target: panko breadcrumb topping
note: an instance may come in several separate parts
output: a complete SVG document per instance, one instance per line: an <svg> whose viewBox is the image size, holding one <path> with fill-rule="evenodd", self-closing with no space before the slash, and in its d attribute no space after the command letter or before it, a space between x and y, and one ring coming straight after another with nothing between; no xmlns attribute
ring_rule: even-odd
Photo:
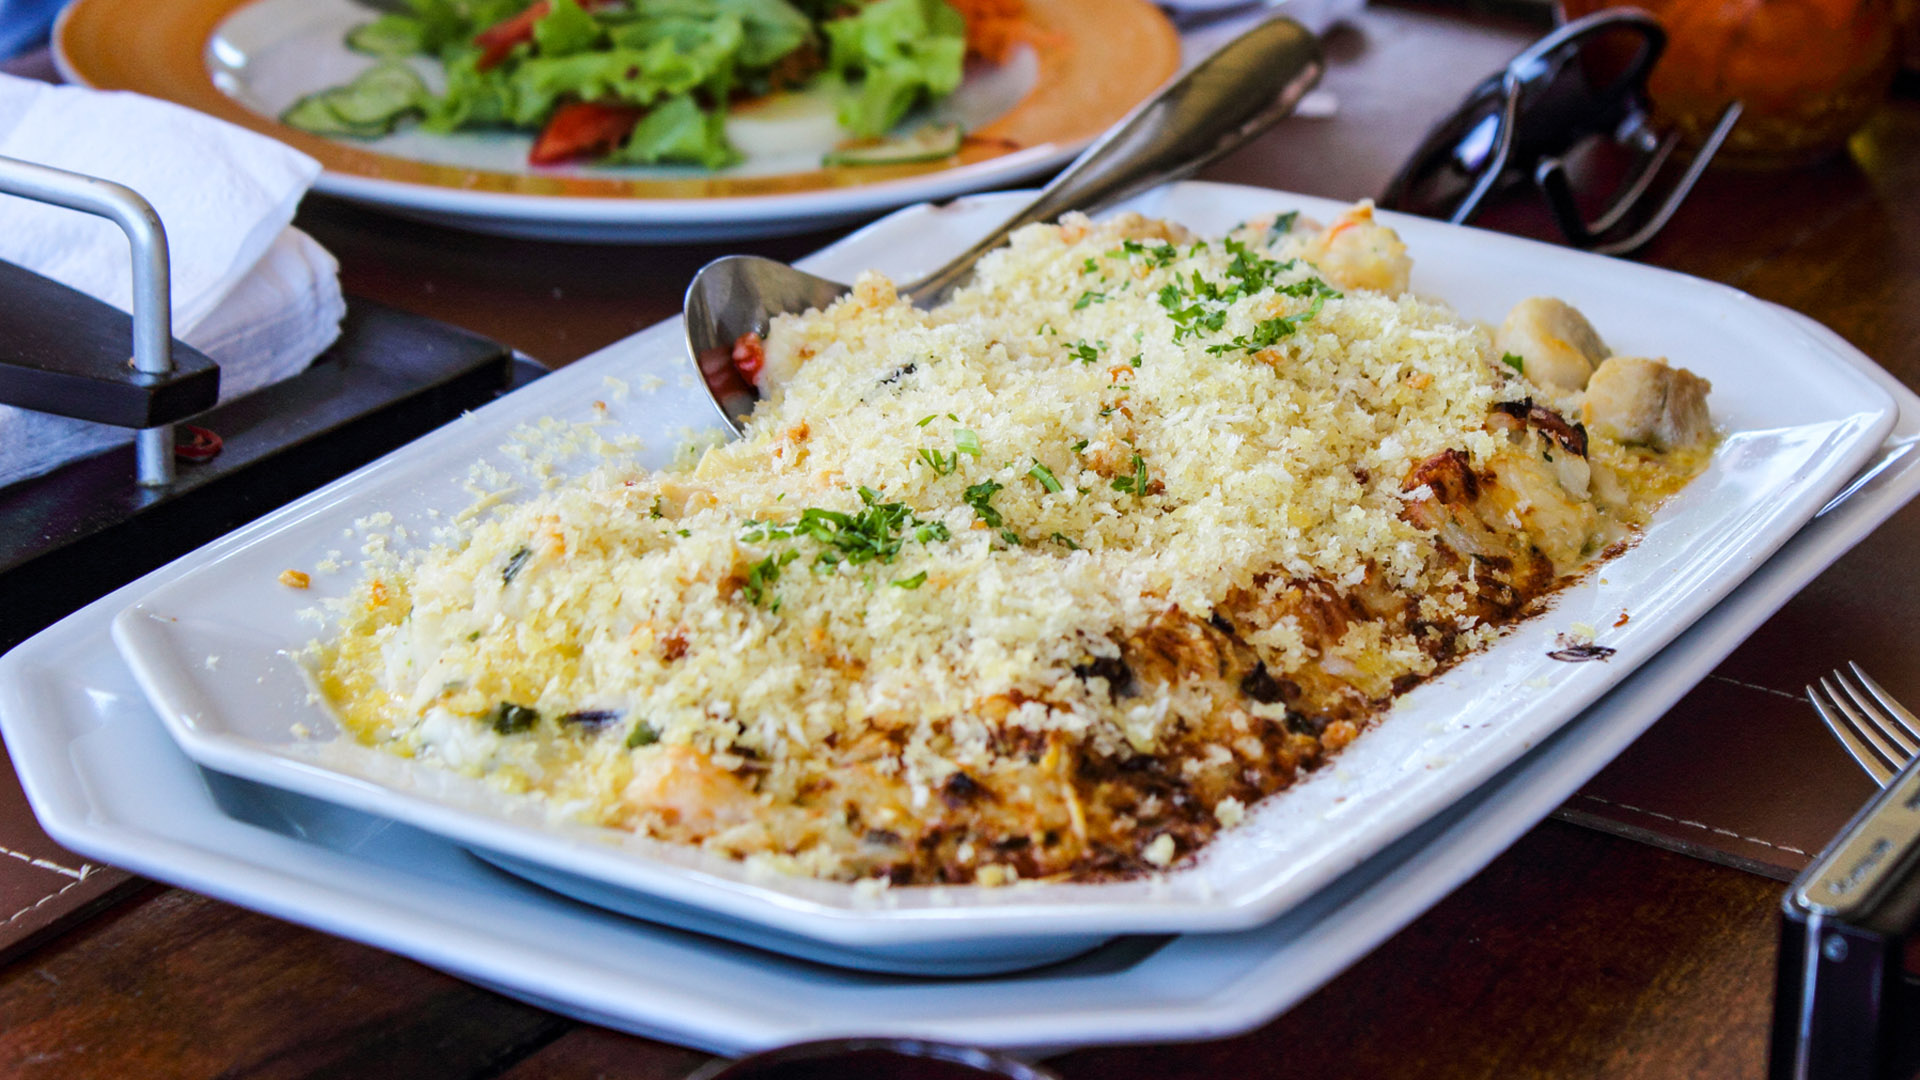
<svg viewBox="0 0 1920 1080"><path fill-rule="evenodd" d="M1135 215L1024 228L943 308L921 312L873 273L830 309L777 318L756 361L763 398L741 438L669 472L614 465L472 511L459 538L365 579L312 659L327 695L361 740L544 797L558 814L825 878L919 883L1131 876L1167 868L1354 738L1396 694L1471 651L1609 548L1704 461L1705 448L1635 447L1587 432L1580 391L1528 382L1523 357L1496 351L1487 330L1406 291L1406 250L1363 204L1325 230L1285 214L1212 239Z"/></svg>

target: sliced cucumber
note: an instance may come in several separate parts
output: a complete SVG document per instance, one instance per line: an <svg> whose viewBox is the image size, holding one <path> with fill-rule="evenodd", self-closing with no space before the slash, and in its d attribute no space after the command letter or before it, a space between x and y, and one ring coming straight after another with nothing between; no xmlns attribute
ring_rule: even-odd
<svg viewBox="0 0 1920 1080"><path fill-rule="evenodd" d="M403 113L420 108L430 95L424 81L408 64L397 60L389 60L372 66L349 83L337 89L330 103L343 120L352 125L389 124Z"/></svg>
<svg viewBox="0 0 1920 1080"><path fill-rule="evenodd" d="M956 124L929 124L907 134L832 150L822 157L823 164L830 166L892 165L935 161L950 157L959 152L964 136L962 128Z"/></svg>
<svg viewBox="0 0 1920 1080"><path fill-rule="evenodd" d="M385 126L374 127L351 125L339 116L327 99L327 92L320 92L300 99L281 114L280 120L290 126L318 135L362 138L375 137L385 133Z"/></svg>
<svg viewBox="0 0 1920 1080"><path fill-rule="evenodd" d="M319 135L369 138L389 134L401 118L420 112L432 97L423 80L410 66L399 60L387 60L369 67L351 82L303 97L281 114L281 121L291 126Z"/></svg>

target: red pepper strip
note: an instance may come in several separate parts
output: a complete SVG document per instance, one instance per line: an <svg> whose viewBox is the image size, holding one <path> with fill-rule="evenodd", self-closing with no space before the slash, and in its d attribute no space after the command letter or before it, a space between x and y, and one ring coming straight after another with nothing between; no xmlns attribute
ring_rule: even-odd
<svg viewBox="0 0 1920 1080"><path fill-rule="evenodd" d="M176 459L191 463L204 463L219 455L223 448L223 441L219 435L206 428L193 425L181 425L176 431L185 437L176 441L175 452Z"/></svg>
<svg viewBox="0 0 1920 1080"><path fill-rule="evenodd" d="M529 162L536 165L549 165L576 158L603 156L617 147L631 132L644 111L638 107L577 102L558 106L536 140L529 154Z"/></svg>
<svg viewBox="0 0 1920 1080"><path fill-rule="evenodd" d="M534 26L551 12L550 0L538 0L516 15L503 20L476 35L472 42L484 50L476 65L478 70L485 71L503 62L517 45L533 41ZM588 12L618 5L623 0L580 0L579 7Z"/></svg>
<svg viewBox="0 0 1920 1080"><path fill-rule="evenodd" d="M716 400L724 400L731 395L744 394L754 396L753 386L743 378L737 366L732 362L731 351L724 345L701 352L697 359L705 382Z"/></svg>
<svg viewBox="0 0 1920 1080"><path fill-rule="evenodd" d="M750 385L757 387L759 376L764 366L765 360L764 342L757 332L749 331L738 338L732 350L730 358L734 366Z"/></svg>
<svg viewBox="0 0 1920 1080"><path fill-rule="evenodd" d="M475 66L484 72L504 61L516 45L532 41L534 25L552 11L548 0L537 1L516 15L503 20L476 35L473 42L484 52Z"/></svg>

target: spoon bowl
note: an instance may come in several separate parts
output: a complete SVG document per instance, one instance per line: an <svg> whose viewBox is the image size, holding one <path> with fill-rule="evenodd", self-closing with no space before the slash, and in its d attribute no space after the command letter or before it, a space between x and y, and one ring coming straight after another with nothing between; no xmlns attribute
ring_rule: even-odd
<svg viewBox="0 0 1920 1080"><path fill-rule="evenodd" d="M938 304L969 277L976 262L1018 228L1075 210L1096 211L1161 183L1182 178L1237 147L1287 115L1318 80L1325 66L1317 37L1296 22L1283 16L1265 21L1208 56L1126 116L1084 151L1022 210L949 263L900 291L923 309ZM697 369L723 422L738 436L758 397L753 381L756 348L746 335L766 336L774 316L825 307L848 291L847 285L809 274L772 259L731 255L708 264L697 273L686 294L684 309L688 359Z"/></svg>

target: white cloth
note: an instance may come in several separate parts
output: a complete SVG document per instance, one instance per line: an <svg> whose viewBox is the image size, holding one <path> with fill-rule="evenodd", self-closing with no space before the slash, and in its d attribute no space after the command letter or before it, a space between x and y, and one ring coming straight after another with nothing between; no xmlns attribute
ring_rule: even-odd
<svg viewBox="0 0 1920 1080"><path fill-rule="evenodd" d="M335 339L344 309L334 258L290 223L298 202L319 172L318 162L282 143L182 107L129 93L105 93L0 76L0 155L114 180L135 190L153 204L166 229L170 252L173 333L220 364L222 401L298 373ZM128 311L131 301L130 253L123 233L106 219L0 194L0 257ZM132 439L131 431L0 406L0 486Z"/></svg>

